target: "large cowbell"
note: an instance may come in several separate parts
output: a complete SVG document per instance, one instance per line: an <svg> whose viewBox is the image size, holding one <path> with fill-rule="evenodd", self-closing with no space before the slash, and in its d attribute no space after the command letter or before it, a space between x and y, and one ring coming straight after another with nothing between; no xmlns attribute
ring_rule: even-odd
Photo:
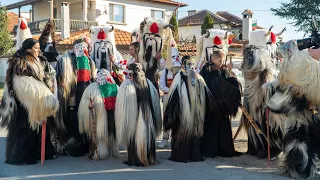
<svg viewBox="0 0 320 180"><path fill-rule="evenodd" d="M96 66L98 69L103 68L109 70L107 71L111 71L111 63L109 59L109 54L114 54L113 44L109 41L105 41L101 40L103 41L99 41L94 44L94 59Z"/></svg>

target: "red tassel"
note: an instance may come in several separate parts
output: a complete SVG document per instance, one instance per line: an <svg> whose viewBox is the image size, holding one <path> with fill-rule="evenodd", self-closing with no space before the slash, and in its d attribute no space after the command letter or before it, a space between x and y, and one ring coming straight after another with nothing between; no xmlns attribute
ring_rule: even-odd
<svg viewBox="0 0 320 180"><path fill-rule="evenodd" d="M230 38L228 38L228 44L231 44L232 43L232 39Z"/></svg>
<svg viewBox="0 0 320 180"><path fill-rule="evenodd" d="M128 69L128 65L127 64L126 69Z"/></svg>
<svg viewBox="0 0 320 180"><path fill-rule="evenodd" d="M157 24L155 23L153 23L150 28L150 30L151 32L156 34L157 33L159 32L159 28Z"/></svg>
<svg viewBox="0 0 320 180"><path fill-rule="evenodd" d="M125 75L129 74L125 71L122 73Z"/></svg>
<svg viewBox="0 0 320 180"><path fill-rule="evenodd" d="M125 61L124 60L123 65L126 65L128 63Z"/></svg>
<svg viewBox="0 0 320 180"><path fill-rule="evenodd" d="M102 28L101 28L98 34L97 38L101 40L105 39L107 37L105 33Z"/></svg>
<svg viewBox="0 0 320 180"><path fill-rule="evenodd" d="M88 57L89 57L89 54L87 50L84 50L84 54Z"/></svg>
<svg viewBox="0 0 320 180"><path fill-rule="evenodd" d="M112 82L111 78L107 78L107 81L111 83L112 83Z"/></svg>
<svg viewBox="0 0 320 180"><path fill-rule="evenodd" d="M214 41L215 46L216 45L220 45L221 43L221 41L219 37L217 36L215 36Z"/></svg>
<svg viewBox="0 0 320 180"><path fill-rule="evenodd" d="M25 24L23 20L21 20L20 29L22 29L23 30L28 28L26 24Z"/></svg>
<svg viewBox="0 0 320 180"><path fill-rule="evenodd" d="M274 33L272 31L271 34L271 40L274 45L276 42L276 37Z"/></svg>
<svg viewBox="0 0 320 180"><path fill-rule="evenodd" d="M127 63L127 60L124 60L125 63Z"/></svg>

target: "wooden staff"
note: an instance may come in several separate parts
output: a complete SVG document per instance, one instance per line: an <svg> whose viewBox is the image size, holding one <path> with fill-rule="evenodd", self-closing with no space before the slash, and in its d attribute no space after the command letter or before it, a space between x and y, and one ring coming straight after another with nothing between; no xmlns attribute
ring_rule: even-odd
<svg viewBox="0 0 320 180"><path fill-rule="evenodd" d="M41 144L41 167L44 163L45 157L45 149L46 133L46 121L43 121L42 124L42 129Z"/></svg>
<svg viewBox="0 0 320 180"><path fill-rule="evenodd" d="M246 117L250 123L254 128L258 134L263 134L263 133L262 131L254 121L253 119L243 106L241 106L241 109L243 113ZM233 139L233 141L236 139L240 131L240 126L237 130L237 131Z"/></svg>
<svg viewBox="0 0 320 180"><path fill-rule="evenodd" d="M91 111L92 118L93 134L93 138L95 151L94 153L93 160L98 160L99 158L97 148L97 144L96 129L94 115L94 110L93 112L94 104L94 103L90 97L90 102L89 107Z"/></svg>

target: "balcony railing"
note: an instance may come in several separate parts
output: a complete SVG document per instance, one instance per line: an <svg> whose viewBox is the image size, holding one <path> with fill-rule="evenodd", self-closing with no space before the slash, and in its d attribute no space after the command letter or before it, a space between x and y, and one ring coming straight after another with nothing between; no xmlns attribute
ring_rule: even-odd
<svg viewBox="0 0 320 180"><path fill-rule="evenodd" d="M93 21L74 20L70 20L70 31L76 31L84 29L88 29L92 26L97 26L98 24L97 22ZM28 23L28 27L30 28L32 34L41 33L44 29L47 22L49 22L50 19L44 19L42 20L31 22ZM62 27L61 24L61 19L54 19L52 20L55 26L55 31L57 32L61 32ZM18 25L15 25L13 30L14 32L15 35L17 30Z"/></svg>

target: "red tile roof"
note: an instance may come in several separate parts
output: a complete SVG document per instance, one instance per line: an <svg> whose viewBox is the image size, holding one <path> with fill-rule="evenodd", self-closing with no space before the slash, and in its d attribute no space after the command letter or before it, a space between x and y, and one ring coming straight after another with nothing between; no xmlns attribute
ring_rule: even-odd
<svg viewBox="0 0 320 180"><path fill-rule="evenodd" d="M9 32L13 34L13 32L14 26L18 24L19 16L16 14L12 12L8 12L7 16L8 18L8 28ZM29 22L29 19L26 20Z"/></svg>
<svg viewBox="0 0 320 180"><path fill-rule="evenodd" d="M86 30L80 30L75 32L71 32L69 38L63 39L61 38L60 34L55 33L55 39L57 44L64 45L68 45L73 44L74 41L84 36L90 37L90 34L88 29L84 29ZM117 29L115 29L115 40L116 45L125 45L129 46L131 42L131 33ZM38 39L42 35L40 34L36 34L38 35L34 35L33 38Z"/></svg>

